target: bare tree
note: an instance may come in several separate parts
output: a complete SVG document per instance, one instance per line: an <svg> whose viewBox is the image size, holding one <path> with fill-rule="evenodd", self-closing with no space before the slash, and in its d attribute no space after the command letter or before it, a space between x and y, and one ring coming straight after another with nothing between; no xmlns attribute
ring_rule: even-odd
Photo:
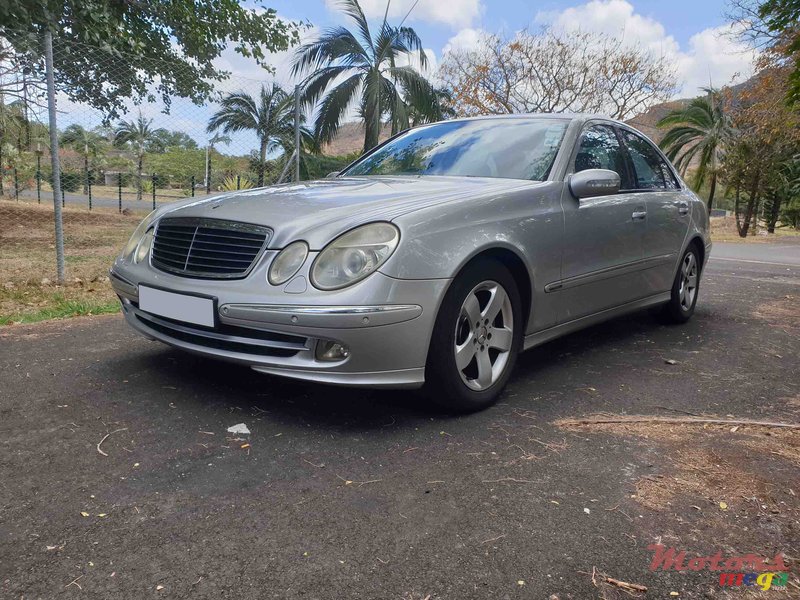
<svg viewBox="0 0 800 600"><path fill-rule="evenodd" d="M445 55L441 69L441 76L453 93L453 101L456 111L461 115L544 112L589 112L606 114L617 119L627 119L672 96L676 90L675 70L666 57L654 55L640 46L622 44L620 39L605 34L579 31L567 34L545 29L537 33L522 31L509 40L492 35L485 36L474 50L451 50Z"/></svg>

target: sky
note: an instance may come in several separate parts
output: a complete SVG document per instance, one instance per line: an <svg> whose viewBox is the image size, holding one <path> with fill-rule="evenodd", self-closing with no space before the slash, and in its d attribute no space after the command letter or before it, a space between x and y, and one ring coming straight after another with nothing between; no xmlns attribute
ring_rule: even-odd
<svg viewBox="0 0 800 600"><path fill-rule="evenodd" d="M473 45L481 32L508 35L525 28L534 30L547 24L566 29L579 28L623 37L626 41L635 42L674 59L678 71L680 96L695 96L699 88L710 83L720 86L731 82L736 76L740 79L752 73L752 54L729 37L730 25L725 16L728 8L725 0L522 0L419 0L412 10L415 0L389 0L389 21L396 24L412 9L406 21L420 36L435 65L449 47ZM347 25L347 17L337 10L337 0L269 0L268 5L276 9L281 16L290 20L310 22L314 27L303 35L312 37L318 30L335 25ZM386 10L387 0L360 0L364 11L377 25ZM278 57L279 79L291 84L283 57Z"/></svg>
<svg viewBox="0 0 800 600"><path fill-rule="evenodd" d="M720 86L742 80L752 73L753 54L730 36L730 25L725 16L728 6L723 0L359 0L375 31L388 7L389 22L397 26L408 14L405 24L414 28L422 39L431 65L430 76L435 77L435 68L450 47L468 48L476 43L482 32L509 36L522 29L534 30L546 25L567 31L577 29L602 32L622 38L625 42L638 44L668 58L676 67L679 90L675 97L693 97L706 85ZM229 47L216 62L217 66L231 72L231 79L218 87L224 92L241 90L256 93L262 82L277 81L289 90L297 82L291 74L292 50L270 56L269 61L276 68L274 77L268 74L251 60L241 57ZM326 28L341 25L350 26L348 19L337 7L337 0L262 0L264 4L277 10L281 19L307 24L302 33L303 42L312 39ZM175 100L171 115L163 115L159 103L135 108L154 121L154 126L187 131L201 146L206 144L205 124L216 107L210 105L198 107L185 100ZM80 107L73 107L64 99L61 105L65 110L59 126L75 121L88 126L99 124L102 116ZM236 135L230 146L219 150L235 154L245 154L256 145L254 136L243 133Z"/></svg>

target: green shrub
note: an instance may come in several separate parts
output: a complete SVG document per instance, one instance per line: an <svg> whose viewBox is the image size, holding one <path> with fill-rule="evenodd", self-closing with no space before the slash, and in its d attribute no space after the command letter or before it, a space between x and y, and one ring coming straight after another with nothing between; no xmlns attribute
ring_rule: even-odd
<svg viewBox="0 0 800 600"><path fill-rule="evenodd" d="M63 192L72 193L76 192L82 188L84 177L83 173L72 171L62 171L60 175L61 188ZM52 187L53 182L52 171L47 174L47 180Z"/></svg>

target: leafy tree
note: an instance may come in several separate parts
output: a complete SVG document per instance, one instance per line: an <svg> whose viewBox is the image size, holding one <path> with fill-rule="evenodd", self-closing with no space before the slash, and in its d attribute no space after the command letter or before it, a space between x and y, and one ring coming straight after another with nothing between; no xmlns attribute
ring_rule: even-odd
<svg viewBox="0 0 800 600"><path fill-rule="evenodd" d="M7 105L2 102L2 95L0 95L0 197L4 194L5 189L3 168L12 156L13 151L20 152L24 146L23 139L30 125L25 116L23 104L17 100Z"/></svg>
<svg viewBox="0 0 800 600"><path fill-rule="evenodd" d="M145 171L154 172L165 180L175 183L180 187L189 188L192 176L201 177L204 171L205 159L205 149L185 149L173 146L160 153L148 153L145 158Z"/></svg>
<svg viewBox="0 0 800 600"><path fill-rule="evenodd" d="M729 111L735 133L724 154L722 175L729 188L735 190L735 208L737 227L740 237L746 237L754 228L765 207L771 215L767 217L768 227L771 216L776 210L780 215L784 201L792 201L781 189L781 179L785 164L800 150L800 111L784 102L789 82L789 66L764 68L739 91L727 90Z"/></svg>
<svg viewBox="0 0 800 600"><path fill-rule="evenodd" d="M72 100L88 104L101 111L110 119L118 118L129 98L143 98L159 95L168 107L172 96L185 97L199 104L206 100L214 89L214 82L226 79L231 74L215 66L214 62L231 43L240 55L253 58L263 65L268 53L285 50L298 41L298 24L285 22L277 18L276 10L260 6L248 8L236 0L4 0L0 4L0 35L8 40L19 56L27 62L26 70L41 81L43 32L49 30L53 33L56 83Z"/></svg>
<svg viewBox="0 0 800 600"><path fill-rule="evenodd" d="M140 113L136 120L127 121L123 120L117 126L115 130L115 144L119 147L130 149L135 154L137 162L137 200L142 200L142 174L144 157L149 145L153 143L155 139L155 131L152 127L153 120L144 118Z"/></svg>
<svg viewBox="0 0 800 600"><path fill-rule="evenodd" d="M359 115L365 126L364 152L377 145L382 121L387 114L394 131L408 127L411 106L419 120L434 121L443 118L437 94L430 82L411 66L400 66L398 60L416 56L422 68L427 67L427 57L417 33L410 27L392 27L384 20L378 32L373 36L365 16L357 0L340 0L342 11L354 22L356 34L344 27L335 27L327 30L316 40L297 48L293 70L294 74L310 73L303 83L305 101L312 106L324 95L315 120L315 134L319 142L329 142L334 138L349 107L357 102Z"/></svg>
<svg viewBox="0 0 800 600"><path fill-rule="evenodd" d="M232 93L222 99L220 108L209 120L207 131L211 133L219 130L225 134L248 130L255 132L259 141L258 168L258 187L263 186L268 153L280 149L288 156L294 149L294 99L276 83L272 87L262 86L256 98L245 92ZM304 126L300 134L307 139L312 135Z"/></svg>
<svg viewBox="0 0 800 600"><path fill-rule="evenodd" d="M765 24L767 29L778 37L777 50L795 64L793 70L789 77L789 83L787 97L790 103L800 104L800 25L800 0L768 0L759 6L759 16Z"/></svg>
<svg viewBox="0 0 800 600"><path fill-rule="evenodd" d="M84 194L88 194L89 167L90 157L96 158L105 145L105 140L102 135L94 131L85 128L78 124L70 124L61 135L61 144L66 147L71 147L83 156L84 164Z"/></svg>
<svg viewBox="0 0 800 600"><path fill-rule="evenodd" d="M765 204L765 212L768 233L774 233L779 219L783 225L788 225L797 228L800 223L800 154L788 158L778 167L774 183L767 192L767 198Z"/></svg>
<svg viewBox="0 0 800 600"><path fill-rule="evenodd" d="M712 209L720 165L720 156L732 134L730 119L726 112L723 99L718 92L710 88L705 88L706 95L692 100L684 107L672 111L658 122L657 126L662 128L671 127L659 144L683 176L693 160L697 160L697 168L694 174L694 187L699 190L710 177L710 188L708 200L708 211Z"/></svg>
<svg viewBox="0 0 800 600"><path fill-rule="evenodd" d="M750 43L752 47L762 51L759 61L762 68L767 66L780 68L785 67L789 69L786 99L790 105L800 106L800 25L800 0L728 0L731 7L729 18L737 24L740 36Z"/></svg>
<svg viewBox="0 0 800 600"><path fill-rule="evenodd" d="M186 133L181 131L171 131L161 128L154 130L153 138L148 149L149 152L164 152L171 148L176 148L184 150L193 150L198 148L197 142L190 136Z"/></svg>

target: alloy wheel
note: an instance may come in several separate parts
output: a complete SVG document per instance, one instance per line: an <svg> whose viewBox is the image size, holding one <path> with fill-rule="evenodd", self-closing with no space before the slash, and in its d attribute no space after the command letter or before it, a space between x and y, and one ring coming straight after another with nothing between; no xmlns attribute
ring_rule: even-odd
<svg viewBox="0 0 800 600"><path fill-rule="evenodd" d="M474 287L464 300L456 324L454 349L456 366L463 382L472 390L481 391L491 387L502 375L509 360L513 343L513 316L511 299L502 285L493 281L484 281Z"/></svg>
<svg viewBox="0 0 800 600"><path fill-rule="evenodd" d="M696 258L693 252L688 252L684 258L681 267L681 279L679 291L679 300L682 311L687 311L691 310L697 292L698 274L698 267Z"/></svg>

